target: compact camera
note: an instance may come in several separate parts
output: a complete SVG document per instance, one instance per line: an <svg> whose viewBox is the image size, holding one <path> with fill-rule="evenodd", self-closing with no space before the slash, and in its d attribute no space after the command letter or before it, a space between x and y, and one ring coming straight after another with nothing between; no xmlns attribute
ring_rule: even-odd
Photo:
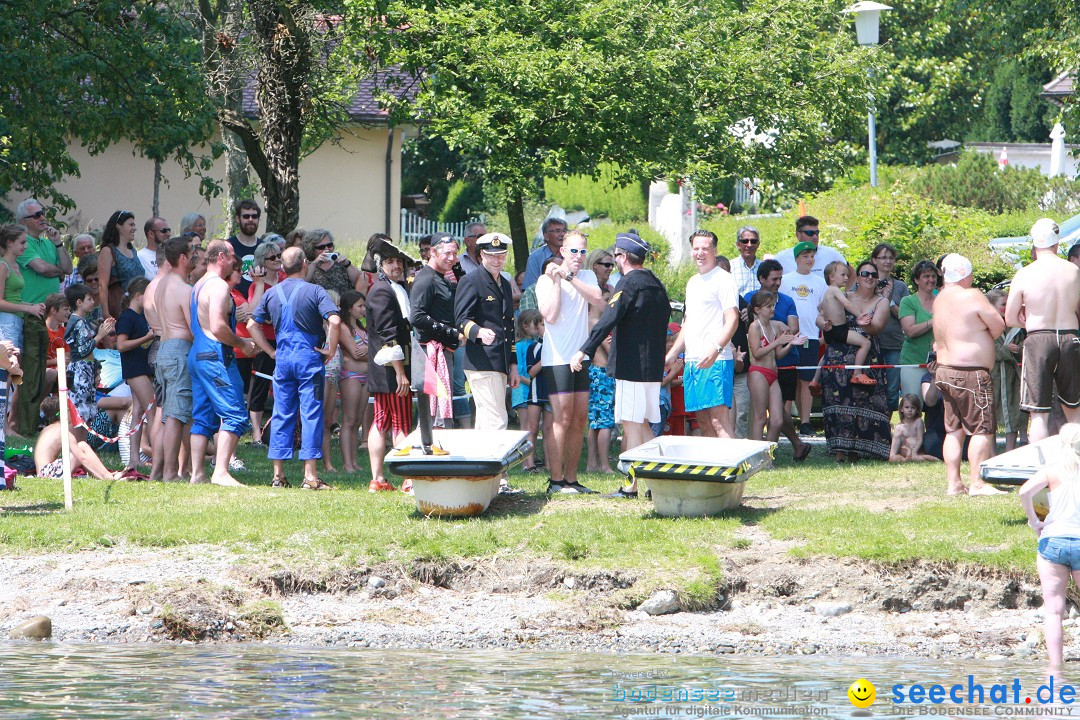
<svg viewBox="0 0 1080 720"><path fill-rule="evenodd" d="M336 252L332 252L327 256L330 261L335 262L337 261L340 256L340 254Z"/></svg>

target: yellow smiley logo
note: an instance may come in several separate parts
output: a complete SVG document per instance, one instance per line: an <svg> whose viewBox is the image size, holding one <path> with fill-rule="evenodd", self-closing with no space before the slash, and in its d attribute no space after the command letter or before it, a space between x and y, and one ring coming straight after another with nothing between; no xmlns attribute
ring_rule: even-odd
<svg viewBox="0 0 1080 720"><path fill-rule="evenodd" d="M876 689L874 685L865 679L861 678L853 683L848 689L848 697L853 706L860 708L866 708L873 704L876 698Z"/></svg>

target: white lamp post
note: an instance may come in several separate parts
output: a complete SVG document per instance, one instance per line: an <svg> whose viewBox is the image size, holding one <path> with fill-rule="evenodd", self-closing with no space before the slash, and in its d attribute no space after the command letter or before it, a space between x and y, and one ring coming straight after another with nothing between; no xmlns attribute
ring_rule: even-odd
<svg viewBox="0 0 1080 720"><path fill-rule="evenodd" d="M863 0L846 8L841 12L855 15L855 20L858 43L862 46L873 46L879 43L880 12L891 10L891 7L871 0ZM877 187L876 124L872 96L868 115L869 155L870 169L870 183L872 187Z"/></svg>

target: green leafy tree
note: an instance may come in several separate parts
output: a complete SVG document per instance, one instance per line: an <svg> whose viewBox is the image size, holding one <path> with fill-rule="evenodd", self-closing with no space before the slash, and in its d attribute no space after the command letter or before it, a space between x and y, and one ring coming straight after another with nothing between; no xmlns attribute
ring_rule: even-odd
<svg viewBox="0 0 1080 720"><path fill-rule="evenodd" d="M234 134L262 188L268 230L284 234L298 225L300 208L299 167L301 158L318 147L349 121L347 107L368 67L368 56L343 49L340 40L340 6L333 3L317 3L300 0L198 0L197 7L203 30L203 56L208 88L223 130ZM254 84L257 110L253 117L246 114L237 94L246 83Z"/></svg>
<svg viewBox="0 0 1080 720"><path fill-rule="evenodd" d="M596 177L604 163L621 169L620 182L665 175L701 178L748 176L798 187L822 187L849 157L847 145L837 140L857 134L865 109L867 52L856 50L852 33L840 26L837 3L820 0L752 0L737 3L724 0L585 0L574 4L556 0L509 3L486 0L451 0L437 4L411 0L345 0L350 22L349 47L370 48L385 66L400 67L418 82L413 102L388 101L396 119L419 118L451 148L483 159L485 186L497 187L507 203L519 269L528 255L522 198L535 190L541 178L582 174Z"/></svg>
<svg viewBox="0 0 1080 720"><path fill-rule="evenodd" d="M882 14L881 48L874 82L879 99L878 138L883 162L916 163L928 160L933 155L926 142L945 139L962 140L972 137L996 141L1025 140L1047 141L1045 132L1038 138L1046 122L1045 103L1038 95L1048 67L1044 58L1031 54L1030 32L1043 32L1056 25L1051 8L1053 2L1070 5L1066 0L916 0L894 4L894 10ZM1026 58L1020 66L1013 66L1020 57Z"/></svg>
<svg viewBox="0 0 1080 720"><path fill-rule="evenodd" d="M199 47L191 24L160 3L143 0L79 0L60 4L46 0L0 0L0 68L0 148L0 193L16 187L68 209L72 201L54 189L54 182L80 172L68 149L72 139L85 144L95 154L122 139L130 140L144 156L161 161L173 156L194 171L208 170L212 159L192 150L211 134L213 115L206 106L198 63ZM203 190L210 190L213 182L204 178Z"/></svg>

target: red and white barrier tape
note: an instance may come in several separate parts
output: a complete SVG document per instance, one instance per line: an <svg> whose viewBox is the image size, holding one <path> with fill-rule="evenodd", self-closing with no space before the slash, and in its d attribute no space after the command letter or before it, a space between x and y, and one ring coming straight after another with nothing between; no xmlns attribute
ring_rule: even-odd
<svg viewBox="0 0 1080 720"><path fill-rule="evenodd" d="M131 427L127 433L118 436L114 438L110 438L100 434L93 430L81 416L73 402L68 398L67 402L70 415L73 419L71 424L73 428L84 427L88 434L106 443L117 443L120 439L133 436L143 425L147 420L156 402L152 401L138 422Z"/></svg>

